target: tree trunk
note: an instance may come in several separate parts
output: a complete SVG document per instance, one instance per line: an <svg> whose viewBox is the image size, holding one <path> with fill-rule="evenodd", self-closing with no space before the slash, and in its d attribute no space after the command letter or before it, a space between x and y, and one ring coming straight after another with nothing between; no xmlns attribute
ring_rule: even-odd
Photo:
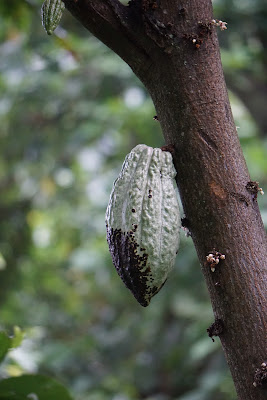
<svg viewBox="0 0 267 400"><path fill-rule="evenodd" d="M266 297L267 275L266 262L267 256L266 237L257 202L257 187L248 184L250 179L241 149L231 111L222 70L216 28L211 22L213 18L211 0L183 0L179 1L165 0L158 1L144 0L132 0L127 7L116 0L64 0L67 8L86 28L112 49L129 64L148 90L153 100L166 143L174 146L173 158L177 172L177 182L187 221L208 287L216 321L220 329L211 329L209 334L219 334L240 400L266 400L266 387L257 379L257 386L253 385L255 372L267 358L267 308ZM219 263L210 264L206 258L209 253L226 255L224 261L222 256Z"/></svg>

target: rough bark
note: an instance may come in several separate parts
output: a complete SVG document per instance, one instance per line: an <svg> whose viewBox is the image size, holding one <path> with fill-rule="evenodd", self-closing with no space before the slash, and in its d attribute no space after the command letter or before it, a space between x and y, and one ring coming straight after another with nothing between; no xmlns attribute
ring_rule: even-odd
<svg viewBox="0 0 267 400"><path fill-rule="evenodd" d="M240 146L231 111L221 65L216 29L210 22L213 18L211 0L183 0L179 1L169 0L154 1L148 0L132 0L127 8L116 0L64 0L66 6L82 24L126 61L144 84L152 97L167 145L174 145L174 160L177 171L177 182L187 220L207 284L216 320L220 322L219 334L240 400L265 400L267 391L263 386L253 386L255 371L267 359L267 306L266 297L267 275L266 261L267 255L266 237L259 211L256 197L246 186L250 179ZM218 251L225 256L212 272L206 258L209 253Z"/></svg>

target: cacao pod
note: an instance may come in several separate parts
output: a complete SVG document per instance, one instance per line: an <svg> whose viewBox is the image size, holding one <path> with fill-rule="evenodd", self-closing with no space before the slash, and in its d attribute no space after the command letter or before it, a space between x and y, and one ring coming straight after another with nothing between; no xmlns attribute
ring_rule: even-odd
<svg viewBox="0 0 267 400"><path fill-rule="evenodd" d="M175 259L179 246L180 214L176 190L175 177L176 173L173 163L171 154L158 148L154 149L142 144L137 146L127 155L118 178L114 183L106 213L107 240L112 259L117 271L127 288L131 290L135 297L142 306L147 306L154 295L161 289L173 267Z"/></svg>
<svg viewBox="0 0 267 400"><path fill-rule="evenodd" d="M61 19L65 5L61 0L45 0L42 5L41 9L42 23L48 35L51 35L58 25Z"/></svg>

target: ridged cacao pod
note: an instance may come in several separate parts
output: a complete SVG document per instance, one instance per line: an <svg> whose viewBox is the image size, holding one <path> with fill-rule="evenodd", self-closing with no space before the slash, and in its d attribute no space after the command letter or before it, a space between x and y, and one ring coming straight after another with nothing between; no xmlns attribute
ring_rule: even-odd
<svg viewBox="0 0 267 400"><path fill-rule="evenodd" d="M48 35L51 35L58 25L61 19L65 5L61 0L45 0L42 5L41 9L42 23Z"/></svg>
<svg viewBox="0 0 267 400"><path fill-rule="evenodd" d="M176 173L173 163L171 154L158 148L154 149L142 144L137 146L127 155L118 178L114 183L106 213L107 240L112 259L117 271L127 288L131 290L135 297L142 306L147 306L154 295L161 289L173 267L175 259L179 246L180 214L176 190L175 177Z"/></svg>

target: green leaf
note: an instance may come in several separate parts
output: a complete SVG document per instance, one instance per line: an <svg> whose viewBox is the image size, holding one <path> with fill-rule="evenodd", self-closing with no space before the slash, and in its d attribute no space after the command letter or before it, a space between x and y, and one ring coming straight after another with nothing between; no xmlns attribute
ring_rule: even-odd
<svg viewBox="0 0 267 400"><path fill-rule="evenodd" d="M0 400L24 400L25 398L26 397L16 395L15 393L8 392L6 393L0 394Z"/></svg>
<svg viewBox="0 0 267 400"><path fill-rule="evenodd" d="M11 340L8 336L4 331L1 331L0 334L0 362L4 359L11 345Z"/></svg>
<svg viewBox="0 0 267 400"><path fill-rule="evenodd" d="M22 341L24 336L24 332L17 326L15 326L14 329L14 335L13 337L9 337L6 332L2 331L0 331L0 362L4 359L9 349L17 347L21 344Z"/></svg>
<svg viewBox="0 0 267 400"><path fill-rule="evenodd" d="M19 347L22 342L22 341L24 337L24 332L18 326L14 326L14 335L10 339L11 342L10 347L13 348Z"/></svg>
<svg viewBox="0 0 267 400"><path fill-rule="evenodd" d="M53 379L42 375L21 375L23 376L5 379L0 382L0 399L3 400L73 400L65 387Z"/></svg>

